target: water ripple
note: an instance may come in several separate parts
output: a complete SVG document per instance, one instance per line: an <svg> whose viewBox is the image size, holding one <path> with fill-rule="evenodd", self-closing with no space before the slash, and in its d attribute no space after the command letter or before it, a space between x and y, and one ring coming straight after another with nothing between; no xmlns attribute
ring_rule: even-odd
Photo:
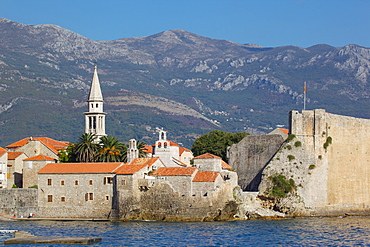
<svg viewBox="0 0 370 247"><path fill-rule="evenodd" d="M0 229L13 229L27 231L35 235L50 236L57 236L102 237L103 241L93 246L243 246L248 245L261 246L370 246L370 217L347 217L345 218L310 218L275 220L259 220L228 222L139 222L96 222L74 221L28 221L0 222ZM0 246L3 246L3 241L10 236L3 233L0 237ZM43 247L52 245L39 245Z"/></svg>

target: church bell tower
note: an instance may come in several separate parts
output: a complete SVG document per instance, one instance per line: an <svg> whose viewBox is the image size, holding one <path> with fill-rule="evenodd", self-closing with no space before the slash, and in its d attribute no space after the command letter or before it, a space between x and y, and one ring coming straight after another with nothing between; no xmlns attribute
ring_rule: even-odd
<svg viewBox="0 0 370 247"><path fill-rule="evenodd" d="M97 66L95 66L88 100L88 112L85 112L85 133L91 133L95 134L97 138L96 141L98 142L102 136L106 136L105 131L105 117L106 113L103 110L103 97L101 91L99 80L97 72Z"/></svg>

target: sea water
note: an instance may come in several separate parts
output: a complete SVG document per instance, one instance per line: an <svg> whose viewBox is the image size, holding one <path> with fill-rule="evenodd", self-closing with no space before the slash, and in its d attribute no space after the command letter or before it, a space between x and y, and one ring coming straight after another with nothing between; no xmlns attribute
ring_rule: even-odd
<svg viewBox="0 0 370 247"><path fill-rule="evenodd" d="M31 234L45 236L103 237L102 241L91 246L355 246L365 246L370 245L370 217L350 217L338 218L325 217L321 218L304 218L273 220L255 220L228 222L147 222L143 221L123 222L64 221L0 221L0 230L18 230L30 232ZM12 234L0 233L0 246L4 246L3 241L11 236ZM71 246L69 245L57 245L44 244L36 246ZM13 246L28 246L23 244Z"/></svg>

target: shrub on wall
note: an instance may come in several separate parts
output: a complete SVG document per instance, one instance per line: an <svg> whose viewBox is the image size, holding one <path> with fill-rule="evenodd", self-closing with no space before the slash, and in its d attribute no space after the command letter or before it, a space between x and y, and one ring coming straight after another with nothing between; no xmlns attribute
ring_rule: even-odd
<svg viewBox="0 0 370 247"><path fill-rule="evenodd" d="M289 161L291 161L295 159L295 156L291 155L288 155L287 157Z"/></svg>
<svg viewBox="0 0 370 247"><path fill-rule="evenodd" d="M269 196L276 198L283 198L290 192L296 189L295 181L292 179L287 180L284 176L280 174L280 175L271 176L268 178L272 181L273 185L269 191L269 193L268 191Z"/></svg>
<svg viewBox="0 0 370 247"><path fill-rule="evenodd" d="M295 138L296 136L294 134L290 134L286 140L288 142L289 142Z"/></svg>
<svg viewBox="0 0 370 247"><path fill-rule="evenodd" d="M300 141L296 141L294 144L295 147L299 147L303 145L302 144Z"/></svg>
<svg viewBox="0 0 370 247"><path fill-rule="evenodd" d="M331 143L332 145L332 138L329 136L328 136L326 141L323 145L324 149L328 149L327 148Z"/></svg>

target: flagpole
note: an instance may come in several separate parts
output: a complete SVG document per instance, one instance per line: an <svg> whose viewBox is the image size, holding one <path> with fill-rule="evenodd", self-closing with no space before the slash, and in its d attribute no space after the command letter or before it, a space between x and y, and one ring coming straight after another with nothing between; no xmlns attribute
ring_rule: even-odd
<svg viewBox="0 0 370 247"><path fill-rule="evenodd" d="M304 95L304 105L303 109L306 110L306 82L304 82L304 91L303 89Z"/></svg>

